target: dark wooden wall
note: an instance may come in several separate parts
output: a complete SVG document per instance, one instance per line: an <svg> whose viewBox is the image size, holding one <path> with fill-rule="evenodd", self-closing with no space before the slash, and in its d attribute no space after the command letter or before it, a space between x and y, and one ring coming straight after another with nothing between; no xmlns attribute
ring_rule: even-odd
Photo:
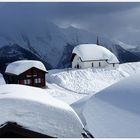
<svg viewBox="0 0 140 140"><path fill-rule="evenodd" d="M24 84L24 80L28 80L27 79L31 80L31 82L30 86L41 87L45 87L45 82L46 84L45 80L45 76L46 72L43 71L34 67L24 72L17 76L16 75L8 74L7 83L10 84ZM41 83L35 83L35 79L37 78L41 78Z"/></svg>
<svg viewBox="0 0 140 140"><path fill-rule="evenodd" d="M54 138L51 136L43 134L30 130L27 129L21 126L14 122L8 122L0 126L0 138Z"/></svg>

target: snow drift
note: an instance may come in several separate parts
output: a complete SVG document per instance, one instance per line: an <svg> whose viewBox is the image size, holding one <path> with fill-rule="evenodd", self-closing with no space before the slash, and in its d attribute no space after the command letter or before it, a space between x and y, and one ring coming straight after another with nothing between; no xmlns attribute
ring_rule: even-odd
<svg viewBox="0 0 140 140"><path fill-rule="evenodd" d="M120 64L118 69L110 70L112 69L99 69L101 68L93 69L90 68L86 69L72 69L54 70L49 70L49 73L48 73L46 78L49 83L58 85L59 86L67 90L78 93L84 94L88 95L87 94L95 93L117 82L131 75L136 73L136 72L140 71L140 62L136 62L134 63L130 63Z"/></svg>
<svg viewBox="0 0 140 140"><path fill-rule="evenodd" d="M84 94L89 94L93 92L95 93L96 92L118 81L124 77L118 72L120 71L114 70L110 70L98 69L94 69L88 68L90 69L86 69L68 70L53 70L49 71L49 72L46 79L50 83L54 83L68 90L79 93Z"/></svg>
<svg viewBox="0 0 140 140"><path fill-rule="evenodd" d="M45 90L33 87L26 86L20 85L14 85L10 84L12 85L1 85L0 88L0 119L0 124L3 124L8 121L16 122L20 125L34 131L49 135L55 137L82 137L83 126L78 116L77 115L70 106L65 103L54 98L47 94Z"/></svg>
<svg viewBox="0 0 140 140"><path fill-rule="evenodd" d="M76 112L79 116L85 126L86 122L85 119L83 115L83 110L87 100L94 94L95 94L108 87L124 79L125 78L135 74L136 72L137 74L140 70L140 62L136 62L134 63L130 63L120 64L119 69L113 70L114 71L108 70L102 70L104 69L97 70L94 72L90 73L87 71L89 73L85 74L90 76L93 83L99 82L98 83L98 87L98 88L94 85L91 86L93 92L89 93L89 95L81 99L80 97L79 100L75 101L76 102L71 102L71 105L72 107ZM81 90L84 90L82 89L87 87L82 87L84 85L84 82L89 82L85 80L83 76L82 86L81 86ZM82 71L86 71L86 68L85 70ZM77 86L77 85L78 84L74 85ZM99 86L99 85L103 85L101 86ZM97 77L96 79L94 78ZM81 76L82 78L82 75Z"/></svg>
<svg viewBox="0 0 140 140"><path fill-rule="evenodd" d="M140 137L140 108L139 110L140 102L139 103L140 95L140 88L139 84L140 78L140 73L137 74L129 77L105 89L89 98L86 103L83 113L86 120L87 126L87 127L95 137Z"/></svg>

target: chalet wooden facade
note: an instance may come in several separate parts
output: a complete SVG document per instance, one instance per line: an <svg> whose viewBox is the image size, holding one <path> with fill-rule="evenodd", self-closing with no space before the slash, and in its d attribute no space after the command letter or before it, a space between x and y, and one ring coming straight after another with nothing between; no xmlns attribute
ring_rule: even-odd
<svg viewBox="0 0 140 140"><path fill-rule="evenodd" d="M44 84L46 83L45 80L45 75L47 72L46 70L41 68L42 67L35 67L33 64L30 68L23 70L20 71L20 73L13 72L9 70L6 71L7 77L6 83L9 84L19 84L32 86L37 87L43 87L47 86ZM20 67L15 67L15 69L20 69ZM21 63L21 65L24 65L24 63ZM26 64L27 66L27 63Z"/></svg>
<svg viewBox="0 0 140 140"><path fill-rule="evenodd" d="M8 74L7 79L8 77L7 81L8 79L7 83L10 84L20 84L33 86L38 87L45 87L45 76L46 72L45 72L34 67L30 69L20 74L21 75L16 75Z"/></svg>

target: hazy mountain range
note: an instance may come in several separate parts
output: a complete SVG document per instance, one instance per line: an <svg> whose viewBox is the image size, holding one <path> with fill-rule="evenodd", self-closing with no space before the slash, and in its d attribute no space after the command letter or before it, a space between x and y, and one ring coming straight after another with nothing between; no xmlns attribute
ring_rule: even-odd
<svg viewBox="0 0 140 140"><path fill-rule="evenodd" d="M24 59L32 59L41 60L46 65L47 69L58 68L62 68L71 67L71 54L74 47L79 44L84 43L96 43L97 37L97 35L82 29L78 29L71 26L72 27L66 28L61 28L51 22L46 21L42 20L30 20L26 23L15 24L11 24L17 22L6 23L5 25L3 21L0 27L0 59L1 69L5 69L2 67L5 66L10 62L17 60ZM140 59L140 50L134 46L131 46L115 40L116 41L100 36L98 36L99 40L99 43L110 50L117 56L121 63L128 62L139 61Z"/></svg>

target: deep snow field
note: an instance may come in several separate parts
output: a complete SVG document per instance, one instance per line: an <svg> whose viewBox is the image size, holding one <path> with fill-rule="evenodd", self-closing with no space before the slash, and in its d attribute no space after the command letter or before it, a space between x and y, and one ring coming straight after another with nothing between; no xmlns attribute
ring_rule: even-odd
<svg viewBox="0 0 140 140"><path fill-rule="evenodd" d="M86 129L90 131L93 136L98 137L139 137L139 123L140 119L139 114L139 92L140 66L140 62L136 62L134 63L130 63L120 64L119 68L115 69L90 69L92 68L84 69L60 69L50 70L46 77L46 84L49 88L43 89L19 85L12 85L1 86L1 105L3 105L1 112L3 112L3 109L7 110L9 109L9 115L4 114L8 118L2 117L5 119L9 120L8 116L13 114L12 118L16 119L20 124L24 120L20 118L22 117L26 117L25 109L23 108L23 112L20 112L19 110L23 107L27 106L27 111L31 114L27 115L28 119L24 118L29 125L29 117L32 118L32 116L36 111L32 110L28 105L25 106L20 103L20 108L20 109L16 108L19 112L11 111L11 103L13 106L13 101L15 100L14 104L16 107L19 103L19 99L30 100L34 103L35 100L38 103L47 106L50 110L50 105L55 105L55 108L53 110L60 107L60 113L64 113L66 109L70 113L74 108L73 115L76 121L76 119L79 119L79 124L76 131L72 128L71 134L70 135L65 132L63 133L64 129L59 129L63 135L59 136L55 134L56 130L46 129L45 125L39 124L37 130L38 132L43 131L48 134L48 133L59 137L70 137L72 136L77 137L81 136L76 133L81 132L84 124ZM0 83L1 85L5 84L5 82L2 75L0 73ZM42 120L47 117L43 110L39 108L39 111L42 111ZM24 94L32 89L28 97ZM34 123L28 128L34 129ZM18 87L23 87L26 89L18 89ZM52 118L50 113L46 113L50 115L49 118L53 119ZM59 118L59 121L63 121L63 119ZM135 93L132 87L134 87L136 92ZM54 119L58 120L56 115L52 114L57 118ZM67 115L65 121L63 122L67 122ZM139 76L134 74L139 73ZM50 120L50 122L56 122L51 120ZM66 105L67 102L70 106ZM7 122L4 120L2 119L3 122ZM21 91L21 94L17 94ZM5 106L6 103L9 106ZM39 114L38 114L40 119L40 112ZM36 95L39 93L40 96ZM36 91L32 93L35 89ZM59 99L62 101L57 100L56 99ZM50 96L53 96L55 99ZM45 93L41 93L41 91Z"/></svg>
<svg viewBox="0 0 140 140"><path fill-rule="evenodd" d="M64 101L68 103L69 104L71 104L76 101L88 95L94 94L115 83L123 79L140 71L140 62L132 62L134 63L130 63L120 64L119 68L117 69L112 70L108 69L90 69L92 68L84 69L64 69L60 70L56 69L54 70L50 70L46 77L47 81L47 83L49 90L47 89L52 96L59 99Z"/></svg>
<svg viewBox="0 0 140 140"><path fill-rule="evenodd" d="M56 98L61 100L69 104L71 104L88 95L96 94L98 92L123 79L140 71L140 62L132 62L134 63L130 63L120 64L120 65L118 69L93 69L90 68L86 69L59 69L49 70L47 75L46 76L46 84L48 87L49 88L45 89L48 93L49 94ZM0 73L0 84L5 84L5 82L2 75Z"/></svg>
<svg viewBox="0 0 140 140"><path fill-rule="evenodd" d="M80 112L79 116L83 114L82 118L84 118L85 125L87 130L89 130L94 137L98 138L140 138L140 108L139 110L140 102L139 103L140 95L140 88L139 84L140 78L140 71L139 73L124 79L119 82L108 87L87 99L85 99L84 103L82 98L82 102L78 101L80 103L79 106L81 107L81 104L85 104L82 107L83 107L82 112Z"/></svg>
<svg viewBox="0 0 140 140"><path fill-rule="evenodd" d="M64 102L61 101L54 98L48 94L46 94L46 91L40 88L36 88L34 87L15 84L7 84L5 85L1 85L0 88L0 107L1 105L0 112L0 125L2 125L9 121L18 123L20 125L31 130L47 135L55 137L67 138L67 137L71 138L72 137L77 138L82 137L81 133L83 132L83 125L81 121L77 115L74 111L69 105Z"/></svg>

